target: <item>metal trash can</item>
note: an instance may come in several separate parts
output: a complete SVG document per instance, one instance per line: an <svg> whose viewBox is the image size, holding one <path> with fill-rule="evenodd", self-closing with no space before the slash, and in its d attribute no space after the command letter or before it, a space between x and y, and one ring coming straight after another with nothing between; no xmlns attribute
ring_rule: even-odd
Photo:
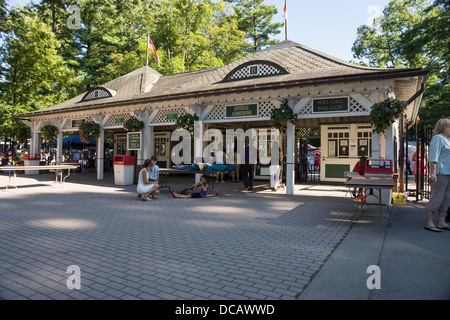
<svg viewBox="0 0 450 320"><path fill-rule="evenodd" d="M134 173L135 161L134 156L114 156L113 160L114 172L114 179L115 185L133 185L134 181Z"/></svg>
<svg viewBox="0 0 450 320"><path fill-rule="evenodd" d="M393 165L392 160L382 159L367 159L365 167L364 175L369 176L388 176L393 178ZM385 205L390 205L392 201L392 190L382 189L381 192L381 203ZM373 190L373 194L366 195L366 203L372 203L379 204L379 190Z"/></svg>
<svg viewBox="0 0 450 320"><path fill-rule="evenodd" d="M27 166L39 166L40 164L40 156L39 154L33 155L35 154L28 154L28 153L24 155L24 165ZM25 170L25 175L32 175L39 174L39 170Z"/></svg>

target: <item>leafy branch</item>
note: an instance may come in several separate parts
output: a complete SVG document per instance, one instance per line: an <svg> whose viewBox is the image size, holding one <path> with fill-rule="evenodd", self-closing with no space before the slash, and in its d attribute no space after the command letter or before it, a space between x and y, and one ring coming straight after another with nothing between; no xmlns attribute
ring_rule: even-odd
<svg viewBox="0 0 450 320"><path fill-rule="evenodd" d="M133 116L124 122L123 126L125 130L133 132L140 131L144 126L144 122L140 120Z"/></svg>
<svg viewBox="0 0 450 320"><path fill-rule="evenodd" d="M376 133L384 133L395 121L401 117L403 113L407 106L407 104L405 101L401 101L394 99L388 99L384 101L376 103L372 106L370 114L370 122L374 127L373 131Z"/></svg>
<svg viewBox="0 0 450 320"><path fill-rule="evenodd" d="M100 126L98 123L92 122L83 122L83 123L79 125L79 134L81 141L86 142L84 143L89 143L89 139L95 139L99 137L100 133Z"/></svg>
<svg viewBox="0 0 450 320"><path fill-rule="evenodd" d="M272 126L277 129L283 134L286 130L287 123L290 122L294 125L297 117L295 113L294 115L293 109L288 106L288 102L287 99L284 99L281 104L280 107L272 110L271 117Z"/></svg>

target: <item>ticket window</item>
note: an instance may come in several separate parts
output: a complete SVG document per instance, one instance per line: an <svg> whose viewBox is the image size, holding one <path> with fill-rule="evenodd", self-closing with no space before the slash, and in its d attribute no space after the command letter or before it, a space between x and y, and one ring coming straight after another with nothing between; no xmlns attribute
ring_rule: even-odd
<svg viewBox="0 0 450 320"><path fill-rule="evenodd" d="M364 156L366 157L370 157L371 153L372 145L372 132L370 131L365 131L363 132L358 132L357 135L357 140L358 142L357 147L358 153L358 157Z"/></svg>
<svg viewBox="0 0 450 320"><path fill-rule="evenodd" d="M334 131L328 133L328 157L333 158L345 158L349 157L350 151L350 145L349 141L350 135L349 131Z"/></svg>

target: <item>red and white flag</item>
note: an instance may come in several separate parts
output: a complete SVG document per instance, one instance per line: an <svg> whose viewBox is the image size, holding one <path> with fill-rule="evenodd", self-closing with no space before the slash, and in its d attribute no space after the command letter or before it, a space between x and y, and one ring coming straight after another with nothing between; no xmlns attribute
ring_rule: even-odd
<svg viewBox="0 0 450 320"><path fill-rule="evenodd" d="M283 12L283 17L286 19L284 20L288 20L287 6L286 4L287 0L285 0L285 4Z"/></svg>
<svg viewBox="0 0 450 320"><path fill-rule="evenodd" d="M150 37L148 37L148 42L149 48L152 48L156 58L157 64L160 65L160 61L155 47L153 44L153 43Z"/></svg>

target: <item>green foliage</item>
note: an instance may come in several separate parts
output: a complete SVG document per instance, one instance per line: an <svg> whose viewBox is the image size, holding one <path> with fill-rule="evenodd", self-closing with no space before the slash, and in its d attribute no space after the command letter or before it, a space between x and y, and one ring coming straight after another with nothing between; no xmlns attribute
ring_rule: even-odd
<svg viewBox="0 0 450 320"><path fill-rule="evenodd" d="M9 19L6 24L8 33L5 37L5 43L0 60L2 67L2 75L5 81L1 85L0 90L2 96L7 103L13 105L29 106L30 110L48 107L66 100L73 92L73 88L79 80L76 79L77 72L69 69L63 59L58 54L59 43L55 38L50 28L43 23L32 13L25 11L14 11L17 18Z"/></svg>
<svg viewBox="0 0 450 320"><path fill-rule="evenodd" d="M424 17L424 13L430 2L429 0L392 0L383 11L383 16L377 18L373 24L369 26L365 25L359 27L357 33L357 38L353 45L352 49L355 58L368 60L370 66L383 68L390 67L400 68L407 67L420 67L424 61L420 54L410 54L408 58L404 53L405 37L404 39L405 31L410 29L415 25L421 22Z"/></svg>
<svg viewBox="0 0 450 320"><path fill-rule="evenodd" d="M57 127L53 125L49 124L45 125L40 129L41 133L41 136L48 144L52 144L54 140L56 140L57 139L58 131Z"/></svg>
<svg viewBox="0 0 450 320"><path fill-rule="evenodd" d="M246 52L255 52L269 45L276 43L276 40L270 40L270 35L275 35L280 33L280 29L283 25L283 23L273 23L272 20L273 16L277 14L277 8L273 5L263 4L263 0L225 0L230 3L232 2L238 24L238 28L245 32L245 36L250 41L246 48Z"/></svg>
<svg viewBox="0 0 450 320"><path fill-rule="evenodd" d="M162 62L161 66L154 68L163 74L170 74L203 69L205 68L221 66L241 57L241 53L245 45L244 32L239 30L234 19L230 19L229 6L221 2L206 0L197 1L187 0L161 0L155 4L153 19L155 27L151 33L153 42L158 49L158 54Z"/></svg>
<svg viewBox="0 0 450 320"><path fill-rule="evenodd" d="M450 86L449 81L450 39L448 26L450 25L450 3L445 0L392 0L384 10L383 15L370 26L365 25L358 28L358 36L352 47L355 58L368 60L368 65L375 67L401 67L422 68L430 72L419 112L419 116L426 127L433 127L440 118L450 116Z"/></svg>
<svg viewBox="0 0 450 320"><path fill-rule="evenodd" d="M378 134L383 133L398 119L401 117L404 111L407 106L407 103L403 101L399 101L395 99L388 99L384 101L376 103L372 106L370 114L370 122L374 127L373 131Z"/></svg>
<svg viewBox="0 0 450 320"><path fill-rule="evenodd" d="M123 126L125 130L133 132L140 131L144 126L144 125L143 121L140 120L133 116L124 122Z"/></svg>
<svg viewBox="0 0 450 320"><path fill-rule="evenodd" d="M0 36L2 43L0 50L0 97L2 112L0 116L0 134L13 135L19 127L18 121L10 119L14 114L32 111L56 105L86 91L139 68L145 65L147 36L149 32L162 64L157 66L153 53L149 51L149 66L163 74L171 74L222 66L242 57L254 49L259 49L271 43L270 36L279 33L278 28L283 24L272 24L271 20L276 11L275 7L265 5L259 0L250 5L250 1L245 1L245 6L240 8L241 1L191 0L160 0L156 1L114 0L91 1L87 0L37 0L24 7L14 8L8 12L0 5ZM68 28L67 21L74 14L67 8L75 4L80 10L81 25L78 29Z"/></svg>
<svg viewBox="0 0 450 320"><path fill-rule="evenodd" d="M192 135L194 131L194 123L199 120L199 118L196 114L194 115L187 113L183 115L177 117L175 125L178 129L184 129L188 130Z"/></svg>
<svg viewBox="0 0 450 320"><path fill-rule="evenodd" d="M0 133L6 136L14 136L22 126L20 121L11 119L14 114L27 112L52 106L66 100L74 94L76 85L80 80L76 78L77 72L69 69L67 65L58 53L59 43L55 38L50 27L46 25L32 12L26 9L12 10L10 16L1 23L3 28L0 33L3 42L0 51L0 76L2 80L0 84L0 95L2 116L0 116Z"/></svg>
<svg viewBox="0 0 450 320"><path fill-rule="evenodd" d="M287 99L284 99L281 104L280 107L272 110L271 117L272 126L277 129L281 132L284 133L286 130L287 123L290 122L294 125L297 117L295 113L294 115L293 109L288 106L288 102Z"/></svg>
<svg viewBox="0 0 450 320"><path fill-rule="evenodd" d="M92 122L84 122L79 125L79 132L80 140L86 143L89 143L89 139L95 139L99 137L100 135L100 126L98 123Z"/></svg>
<svg viewBox="0 0 450 320"><path fill-rule="evenodd" d="M28 139L32 138L31 137L31 131L30 127L26 126L21 123L18 124L18 128L16 131L16 137L18 142L21 143L26 143Z"/></svg>

